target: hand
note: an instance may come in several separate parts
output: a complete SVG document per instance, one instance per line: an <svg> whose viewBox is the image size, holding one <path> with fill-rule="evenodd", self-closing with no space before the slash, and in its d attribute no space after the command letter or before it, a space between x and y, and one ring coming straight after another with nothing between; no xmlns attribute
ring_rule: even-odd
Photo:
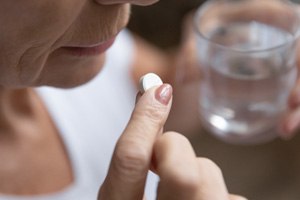
<svg viewBox="0 0 300 200"><path fill-rule="evenodd" d="M107 176L100 190L98 200L142 200L144 195L144 190L146 178L150 166L153 166L153 170L159 175L160 181L158 186L157 197L160 200L241 200L245 198L229 195L225 186L220 169L210 160L202 158L197 158L190 144L187 139L178 133L170 132L162 134L163 127L167 119L170 109L172 101L172 88L166 84L162 86L151 88L139 99L136 105L131 118L125 130L117 143Z"/></svg>
<svg viewBox="0 0 300 200"><path fill-rule="evenodd" d="M296 64L298 68L298 77L295 85L290 95L288 103L288 111L285 116L283 120L281 125L282 127L280 133L281 138L285 139L289 139L299 132L300 128L300 78L299 74L300 66L300 53L299 55L300 47L300 42L298 39L297 46L298 55L297 57ZM298 6L297 5L299 12L300 14L300 7Z"/></svg>
<svg viewBox="0 0 300 200"><path fill-rule="evenodd" d="M281 123L281 129L279 133L281 138L286 139L286 140L290 139L297 134L300 130L300 78L299 74L300 66L300 42L298 38L297 43L297 57L296 64L298 68L298 77L295 85L290 95L288 103L288 110ZM299 5L295 3L294 5L298 12L299 14L300 12L300 7ZM288 16L287 13L283 13ZM278 13L278 10L274 10L277 11Z"/></svg>

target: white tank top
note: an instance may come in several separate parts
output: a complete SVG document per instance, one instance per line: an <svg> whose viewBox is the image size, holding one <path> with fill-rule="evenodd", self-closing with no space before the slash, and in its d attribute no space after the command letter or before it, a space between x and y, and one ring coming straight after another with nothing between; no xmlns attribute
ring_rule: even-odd
<svg viewBox="0 0 300 200"><path fill-rule="evenodd" d="M124 129L128 121L132 111L137 90L132 82L129 69L133 56L134 47L132 40L128 32L123 31L118 37L112 48L108 51L106 65L100 74L90 82L74 89L59 89L47 87L41 87L37 89L38 94L40 95L56 125L60 132L72 164L75 180L73 184L59 192L45 195L31 196L26 196L0 195L0 200L96 200L98 191L106 175L115 144L120 135ZM149 174L146 192L147 200L154 200L158 178L153 173Z"/></svg>

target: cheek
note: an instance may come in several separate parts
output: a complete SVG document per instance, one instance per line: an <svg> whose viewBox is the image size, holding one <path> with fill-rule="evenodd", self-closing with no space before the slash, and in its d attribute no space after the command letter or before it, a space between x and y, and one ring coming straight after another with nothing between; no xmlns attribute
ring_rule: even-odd
<svg viewBox="0 0 300 200"><path fill-rule="evenodd" d="M83 5L84 1L80 0L65 0L61 1L47 0L28 0L24 1L1 1L0 12L0 44L1 48L0 57L0 85L27 85L34 81L38 76L45 61L52 50L55 43L64 33L76 18L80 10Z"/></svg>
<svg viewBox="0 0 300 200"><path fill-rule="evenodd" d="M54 43L72 24L79 14L84 1L82 0L65 0L61 1L55 0L28 0L24 1L7 1L1 2L0 11L1 37L6 41L14 42L19 45L24 43L28 46L42 46L46 43ZM11 3L4 3L6 2L13 2Z"/></svg>
<svg viewBox="0 0 300 200"><path fill-rule="evenodd" d="M16 45L11 46L3 44L0 41L0 44L2 51L0 54L0 85L7 86L16 86L18 87L23 85L25 86L30 85L30 83L34 81L35 77L37 77L39 72L43 65L43 64L47 58L46 54L43 54L39 48L32 47L28 47L24 44Z"/></svg>
<svg viewBox="0 0 300 200"><path fill-rule="evenodd" d="M69 59L63 56L57 54L57 48L69 44L85 42L87 38L92 41L100 41L107 36L115 34L119 29L127 24L129 13L129 5L102 6L95 6L92 1L80 0L28 0L24 1L5 1L0 7L0 24L6 24L0 28L0 85L19 86L51 85L59 87L72 87L86 82L96 75L101 70L104 60L104 55L87 59ZM11 12L3 12L8 10Z"/></svg>

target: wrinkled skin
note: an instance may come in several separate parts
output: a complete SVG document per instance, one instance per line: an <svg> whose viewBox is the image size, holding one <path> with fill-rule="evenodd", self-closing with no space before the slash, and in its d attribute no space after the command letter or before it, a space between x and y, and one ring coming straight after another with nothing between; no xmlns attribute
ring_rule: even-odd
<svg viewBox="0 0 300 200"><path fill-rule="evenodd" d="M60 139L58 131L52 121L47 110L31 86L37 86L46 85L65 88L78 86L90 80L100 71L103 66L105 56L104 52L91 56L84 55L78 56L67 52L66 47L77 47L84 48L104 43L115 37L118 33L128 22L130 4L148 5L153 3L157 0L26 0L22 1L6 0L0 0L0 47L0 154L0 171L0 193L24 195L34 195L60 191L73 183L72 168L63 143ZM235 200L244 198L230 195L223 180L222 174L219 168L209 160L197 158L193 151L192 147L185 137L175 132L171 132L161 135L164 124L168 116L172 102L172 87L166 84L158 88L153 88L142 96L138 102L128 125L117 144L108 174L105 181L100 190L99 199L103 200L114 199L130 200L143 198L145 178L155 157L155 170L162 179L158 192L158 198L162 200L172 199L199 200ZM168 103L164 103L163 99L168 99ZM181 145L181 149L175 148Z"/></svg>
<svg viewBox="0 0 300 200"><path fill-rule="evenodd" d="M62 47L67 47L98 44L107 40L113 37L127 24L129 17L129 1L112 1L70 0L59 1L47 0L42 1L38 0L14 1L0 0L0 14L1 31L0 44L1 48L0 59L0 85L4 86L17 87L47 85L62 87L70 87L79 85L89 80L97 74L103 66L104 60L104 54L95 56L77 57L68 55L63 51ZM155 2L148 0L138 0L131 3L140 4L147 4Z"/></svg>

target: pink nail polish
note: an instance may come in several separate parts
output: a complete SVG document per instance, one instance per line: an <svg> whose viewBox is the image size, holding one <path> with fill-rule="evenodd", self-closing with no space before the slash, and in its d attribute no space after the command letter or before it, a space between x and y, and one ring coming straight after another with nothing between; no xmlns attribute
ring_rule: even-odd
<svg viewBox="0 0 300 200"><path fill-rule="evenodd" d="M172 97L173 91L172 86L168 84L164 84L160 86L155 92L155 96L156 100L157 100L161 103L165 105L168 105Z"/></svg>

